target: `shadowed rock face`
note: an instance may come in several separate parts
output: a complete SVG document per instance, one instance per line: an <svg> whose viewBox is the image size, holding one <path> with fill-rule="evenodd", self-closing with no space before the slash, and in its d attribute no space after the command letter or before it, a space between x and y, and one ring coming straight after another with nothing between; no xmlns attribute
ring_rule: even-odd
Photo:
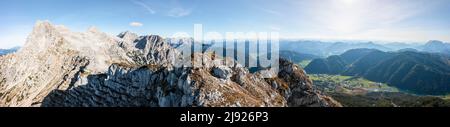
<svg viewBox="0 0 450 127"><path fill-rule="evenodd" d="M341 106L332 99L313 90L310 81L301 68L287 61L281 61L281 73L278 74L279 78L265 79L259 74L252 74L242 65L229 58L219 59L209 52L193 54L191 61L194 67L174 67L175 60L184 59L179 57L181 53L169 45L164 38L155 35L147 36L141 36L128 32L121 33L118 37L111 37L92 28L87 33L79 33L71 32L62 26L54 26L47 22L38 22L25 47L17 53L0 57L0 106L32 106L55 107L186 107L261 107L310 106ZM31 46L36 43L39 46Z"/></svg>
<svg viewBox="0 0 450 127"><path fill-rule="evenodd" d="M289 88L292 90L291 94L287 99L289 107L290 106L295 107L299 106L322 107L342 107L342 105L341 104L330 97L323 95L320 91L314 90L312 86L312 82L306 75L305 71L298 66L290 62L285 60L281 60L280 63L280 71L278 75L278 77L282 79L289 84Z"/></svg>
<svg viewBox="0 0 450 127"><path fill-rule="evenodd" d="M263 80L251 74L237 63L230 66L221 66L223 69L232 71L234 76L242 75L242 78L230 79L218 78L214 76L213 68L218 68L213 63L220 63L216 60L208 59L209 55L196 54L194 58L202 59L205 66L196 68L185 67L181 68L169 67L165 67L157 65L150 65L139 67L132 67L117 65L115 64L111 66L106 74L96 75L88 75L87 80L88 84L68 90L55 90L48 95L43 101L42 106L51 107L58 106L81 107L79 106L96 107L114 107L118 106L123 107L147 106L156 107L217 107L224 106L228 107L233 106L257 107L264 106L262 107L273 106L280 107L287 106L286 100L273 89Z"/></svg>
<svg viewBox="0 0 450 127"><path fill-rule="evenodd" d="M319 91L315 90L312 86L312 82L306 75L305 71L298 66L289 61L280 58L280 69L277 77L265 80L274 87L273 88L278 90L278 92L282 94L287 101L288 102L288 106L293 107L342 107L341 104L330 97L324 95Z"/></svg>

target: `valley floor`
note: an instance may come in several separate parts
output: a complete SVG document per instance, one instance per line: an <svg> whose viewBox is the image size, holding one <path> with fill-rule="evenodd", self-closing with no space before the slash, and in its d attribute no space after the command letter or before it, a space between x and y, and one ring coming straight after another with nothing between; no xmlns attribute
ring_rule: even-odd
<svg viewBox="0 0 450 127"><path fill-rule="evenodd" d="M450 95L444 96L432 96L416 95L402 91L399 91L397 88L386 85L388 84L373 82L360 77L345 76L337 75L314 74L310 74L309 77L313 82L315 88L319 90L332 97L338 101L345 107L450 107Z"/></svg>

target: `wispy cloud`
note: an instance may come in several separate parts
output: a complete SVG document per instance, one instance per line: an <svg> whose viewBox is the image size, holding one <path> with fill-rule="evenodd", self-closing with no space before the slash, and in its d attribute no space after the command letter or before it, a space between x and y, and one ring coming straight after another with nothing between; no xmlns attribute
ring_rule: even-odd
<svg viewBox="0 0 450 127"><path fill-rule="evenodd" d="M263 9L265 8L261 9L262 11L270 14L279 16L282 14L279 12L274 10L268 9Z"/></svg>
<svg viewBox="0 0 450 127"><path fill-rule="evenodd" d="M186 9L179 7L175 7L177 8L173 8L168 12L168 16L173 17L177 17L175 18L187 16L191 14L191 9Z"/></svg>
<svg viewBox="0 0 450 127"><path fill-rule="evenodd" d="M269 26L268 28L273 31L280 31L282 29L280 27L276 26Z"/></svg>
<svg viewBox="0 0 450 127"><path fill-rule="evenodd" d="M424 1L418 1L410 2L406 0L399 0L395 1L387 0L356 0L346 3L350 1L340 0L326 0L326 2L321 1L321 2L312 1L305 3L297 2L298 8L302 8L296 13L302 13L303 17L298 17L298 20L308 20L307 23L309 23L312 28L318 29L336 34L343 35L365 32L369 31L373 29L396 27L403 26L404 21L413 18L422 13L432 2ZM304 24L304 22L300 22Z"/></svg>
<svg viewBox="0 0 450 127"><path fill-rule="evenodd" d="M128 25L135 27L139 27L143 26L143 24L139 22L132 22Z"/></svg>
<svg viewBox="0 0 450 127"><path fill-rule="evenodd" d="M147 4L141 1L137 0L131 0L133 3L142 7L147 10L150 14L154 14L157 12Z"/></svg>

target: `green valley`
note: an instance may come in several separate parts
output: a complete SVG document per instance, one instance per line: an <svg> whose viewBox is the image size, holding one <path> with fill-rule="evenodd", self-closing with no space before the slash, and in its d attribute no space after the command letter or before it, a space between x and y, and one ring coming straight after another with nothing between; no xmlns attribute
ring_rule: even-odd
<svg viewBox="0 0 450 127"><path fill-rule="evenodd" d="M361 77L371 81L385 83L402 90L403 91L407 91L418 94L427 95L445 95L450 93L450 57L446 55L429 53L405 51L407 52L386 52L370 49L352 49L340 55L329 56L328 58L323 58L315 59L308 64L305 68L305 71L310 74L322 74L343 75Z"/></svg>
<svg viewBox="0 0 450 127"><path fill-rule="evenodd" d="M314 86L322 91L327 92L337 92L351 94L363 94L371 92L398 92L398 91L395 87L391 87L386 84L382 83L373 82L368 80L361 77L344 76L338 75L316 74L311 74L307 76L309 76L312 81L313 79L314 85Z"/></svg>
<svg viewBox="0 0 450 127"><path fill-rule="evenodd" d="M308 74L309 78L313 80L314 88L332 97L338 101L345 107L450 107L450 95L444 96L428 96L416 95L401 91L396 88L383 83L379 83L367 80L361 77L346 76L338 75L316 74Z"/></svg>

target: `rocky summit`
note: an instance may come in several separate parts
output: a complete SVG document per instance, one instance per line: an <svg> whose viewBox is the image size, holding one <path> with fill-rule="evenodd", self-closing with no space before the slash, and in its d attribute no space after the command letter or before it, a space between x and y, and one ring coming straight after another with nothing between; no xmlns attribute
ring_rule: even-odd
<svg viewBox="0 0 450 127"><path fill-rule="evenodd" d="M38 21L29 36L25 45L16 53L0 56L0 106L17 107L114 107L246 107L285 107L289 106L314 107L338 107L342 105L333 99L313 89L311 80L309 80L302 68L286 60L280 60L280 71L277 75L270 70L261 70L255 73L250 73L246 67L230 58L216 58L213 52L193 53L189 59L195 66L175 66L178 60L184 59L178 50L166 39L156 35L142 36L129 32L124 32L116 36L111 36L100 31L95 28L91 28L85 32L73 32L63 26L53 25L47 21ZM272 78L262 78L266 75L273 75ZM187 39L183 41L191 41Z"/></svg>

